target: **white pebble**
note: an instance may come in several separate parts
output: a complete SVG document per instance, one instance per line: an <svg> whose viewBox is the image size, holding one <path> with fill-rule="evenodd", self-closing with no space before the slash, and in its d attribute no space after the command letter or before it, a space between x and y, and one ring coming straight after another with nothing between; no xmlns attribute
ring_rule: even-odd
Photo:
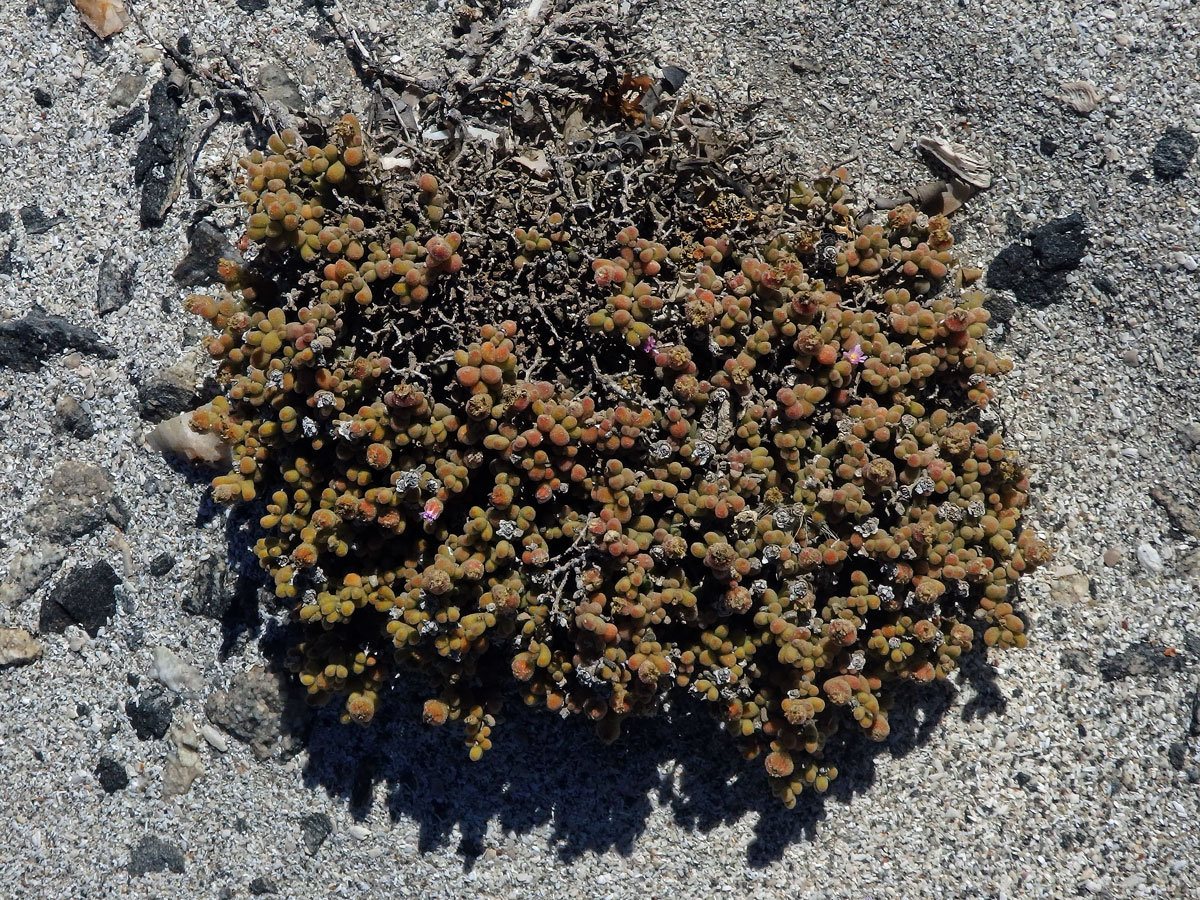
<svg viewBox="0 0 1200 900"><path fill-rule="evenodd" d="M169 648L158 646L153 649L153 658L149 673L151 677L159 681L173 691L178 692L186 690L200 690L204 685L204 680L196 668L186 663Z"/></svg>
<svg viewBox="0 0 1200 900"><path fill-rule="evenodd" d="M90 639L87 633L81 629L75 626L69 626L65 631L68 641L68 646L72 652L80 653L90 643Z"/></svg>
<svg viewBox="0 0 1200 900"><path fill-rule="evenodd" d="M1154 573L1162 572L1163 564L1160 554L1152 545L1143 543L1136 548L1136 555L1139 562L1147 571Z"/></svg>
<svg viewBox="0 0 1200 900"><path fill-rule="evenodd" d="M204 739L208 743L215 749L223 753L227 751L228 747L228 742L226 738L219 730L209 723L205 723L200 727L200 732Z"/></svg>
<svg viewBox="0 0 1200 900"><path fill-rule="evenodd" d="M351 824L347 829L348 834L358 840L365 840L371 836L372 832L366 827L356 824Z"/></svg>

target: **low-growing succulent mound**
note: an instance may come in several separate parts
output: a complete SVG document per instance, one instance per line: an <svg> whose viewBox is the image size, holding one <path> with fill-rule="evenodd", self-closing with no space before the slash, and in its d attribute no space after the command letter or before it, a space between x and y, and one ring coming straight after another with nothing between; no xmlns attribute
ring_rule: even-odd
<svg viewBox="0 0 1200 900"><path fill-rule="evenodd" d="M462 723L472 759L490 746L506 684L531 704L589 717L604 738L616 738L626 717L660 712L683 690L702 698L747 756L761 755L776 792L790 806L806 785L823 792L838 770L822 747L843 723L878 741L888 736L888 702L897 683L945 678L978 638L995 647L1024 646L1023 624L1010 605L1019 576L1046 559L1048 551L1022 523L1028 478L987 407L994 377L1009 367L983 344L988 320L975 271L957 265L947 221L900 206L873 223L853 206L840 170L803 186L764 174L738 181L682 139L687 103L669 124L658 119L593 141L559 169L532 156L496 164L486 146L442 171L416 174L375 150L349 115L326 137L285 132L242 160L248 264L222 266L225 292L188 300L218 331L208 344L226 392L193 415L194 428L218 435L232 447L233 467L212 482L217 500L264 503L258 556L305 633L289 661L315 703L344 698L344 719L366 724L398 669L419 669L432 685L424 720ZM621 145L637 138L636 161Z"/></svg>

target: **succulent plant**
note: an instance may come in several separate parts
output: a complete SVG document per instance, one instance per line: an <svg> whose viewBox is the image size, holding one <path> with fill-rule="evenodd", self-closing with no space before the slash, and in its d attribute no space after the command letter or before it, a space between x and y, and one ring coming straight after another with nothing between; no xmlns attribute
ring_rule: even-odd
<svg viewBox="0 0 1200 900"><path fill-rule="evenodd" d="M242 160L248 264L223 264L224 292L188 301L216 330L207 343L225 392L192 415L192 426L229 444L233 464L212 481L217 500L263 506L257 556L304 634L288 660L314 704L342 698L344 720L367 724L402 669L421 671L432 687L423 720L460 723L472 759L490 748L507 684L529 704L591 719L604 739L616 738L627 718L660 712L677 691L700 697L747 757L761 756L774 789L788 806L806 786L823 792L838 772L825 742L843 724L882 741L895 685L946 678L977 641L1000 648L1025 646L1024 625L1011 604L1018 579L1049 556L1023 519L1029 488L1026 471L986 411L995 378L1011 366L985 345L988 316L973 271L957 266L947 221L899 206L878 223L862 224L841 170L804 185L767 178L762 193L777 197L769 215L732 191L716 191L663 234L558 208L531 225L524 209L497 210L490 243L472 229L466 203L431 173L388 182L356 121L347 115L320 146L287 131ZM546 345L545 286L562 295L574 344Z"/></svg>

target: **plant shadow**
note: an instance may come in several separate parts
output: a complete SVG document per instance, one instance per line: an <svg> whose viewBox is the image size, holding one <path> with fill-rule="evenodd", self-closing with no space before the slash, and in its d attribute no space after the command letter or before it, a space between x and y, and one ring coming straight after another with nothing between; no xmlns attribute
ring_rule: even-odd
<svg viewBox="0 0 1200 900"><path fill-rule="evenodd" d="M816 839L829 802L846 804L875 785L875 757L884 752L900 758L933 739L956 693L949 683L899 688L889 719L893 730L884 743L872 743L847 727L829 740L826 756L838 762L839 774L824 796L807 790L789 811L772 795L760 760L744 760L697 701L680 701L667 715L628 722L619 741L604 745L586 723L507 703L505 719L496 729L495 744L479 762L471 762L452 724L440 729L423 726L418 691L393 690L369 729L340 725L335 706L319 711L306 738L305 783L345 803L355 819L366 819L376 802L385 802L390 818L414 820L420 827L419 846L423 853L456 841L466 871L487 848L489 827L514 836L549 829L548 845L565 861L612 850L630 856L656 810L667 810L676 827L704 834L756 814L753 839L747 849L747 865L760 868L779 860L791 844Z"/></svg>

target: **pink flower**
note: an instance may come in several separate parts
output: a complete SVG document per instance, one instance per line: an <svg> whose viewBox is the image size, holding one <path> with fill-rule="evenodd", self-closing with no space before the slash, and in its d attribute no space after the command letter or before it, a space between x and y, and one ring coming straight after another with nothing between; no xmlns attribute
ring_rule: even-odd
<svg viewBox="0 0 1200 900"><path fill-rule="evenodd" d="M652 335L646 338L642 348L647 353L654 353L656 348L656 338Z"/></svg>
<svg viewBox="0 0 1200 900"><path fill-rule="evenodd" d="M843 352L842 357L853 365L861 364L867 357L866 353L862 350L861 345L857 344Z"/></svg>

